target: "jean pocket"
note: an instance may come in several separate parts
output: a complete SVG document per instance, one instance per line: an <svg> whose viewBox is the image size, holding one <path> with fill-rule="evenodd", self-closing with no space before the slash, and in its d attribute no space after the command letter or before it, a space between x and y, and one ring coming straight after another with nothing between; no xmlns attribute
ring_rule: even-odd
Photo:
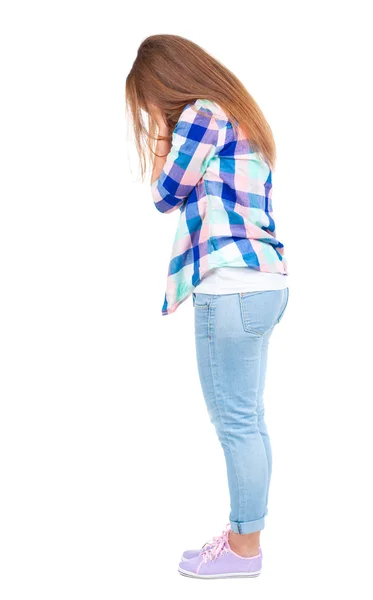
<svg viewBox="0 0 373 600"><path fill-rule="evenodd" d="M282 290L265 290L261 291L239 293L240 307L243 327L244 331L258 337L262 336L271 330L276 324L283 297Z"/></svg>
<svg viewBox="0 0 373 600"><path fill-rule="evenodd" d="M211 301L211 297L212 298L210 294L202 294L193 292L193 306L196 308L208 309L210 305Z"/></svg>

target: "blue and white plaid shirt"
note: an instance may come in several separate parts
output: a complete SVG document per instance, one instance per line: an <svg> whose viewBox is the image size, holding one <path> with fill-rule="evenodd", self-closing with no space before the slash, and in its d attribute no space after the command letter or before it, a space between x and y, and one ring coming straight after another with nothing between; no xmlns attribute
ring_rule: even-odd
<svg viewBox="0 0 373 600"><path fill-rule="evenodd" d="M213 268L224 266L245 266L265 272L287 274L287 263L284 253L284 246L276 237L272 206L272 174L268 165L251 147L239 127L236 133L227 115L220 106L209 100L199 99L184 108L173 132L171 148L160 176L151 185L153 199L158 210L167 214L179 208L180 216L172 250L162 314L170 314L189 297L204 275Z"/></svg>

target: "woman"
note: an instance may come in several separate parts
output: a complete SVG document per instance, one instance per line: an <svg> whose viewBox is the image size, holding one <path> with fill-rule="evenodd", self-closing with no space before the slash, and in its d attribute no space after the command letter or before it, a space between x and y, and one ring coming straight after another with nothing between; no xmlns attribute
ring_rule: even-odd
<svg viewBox="0 0 373 600"><path fill-rule="evenodd" d="M192 294L194 308L196 351L200 380L209 415L215 427L225 455L231 504L229 524L224 532L200 549L185 551L178 571L184 575L202 578L253 576L260 574L262 563L260 532L264 528L271 471L271 447L264 419L263 397L269 340L275 326L281 320L288 302L288 273L283 244L277 239L272 208L272 172L275 161L275 146L271 130L257 104L237 78L226 68L197 45L181 37L172 35L155 35L143 40L126 82L127 105L132 117L143 176L146 168L146 150L150 148L153 161L151 189L156 208L165 214L179 209L180 216L172 251L162 315L171 314ZM148 128L143 122L143 110L148 116Z"/></svg>

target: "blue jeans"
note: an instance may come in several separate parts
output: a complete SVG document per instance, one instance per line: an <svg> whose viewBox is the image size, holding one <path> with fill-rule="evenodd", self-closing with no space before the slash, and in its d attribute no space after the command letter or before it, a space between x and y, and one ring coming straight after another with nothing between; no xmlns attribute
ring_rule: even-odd
<svg viewBox="0 0 373 600"><path fill-rule="evenodd" d="M262 530L267 509L268 495L272 467L271 446L264 418L263 396L265 381L269 340L275 326L282 318L288 302L289 288L284 289L248 292L220 295L193 293L196 349L199 376L208 412L223 448L226 461L231 508L229 520L232 531L245 534Z"/></svg>

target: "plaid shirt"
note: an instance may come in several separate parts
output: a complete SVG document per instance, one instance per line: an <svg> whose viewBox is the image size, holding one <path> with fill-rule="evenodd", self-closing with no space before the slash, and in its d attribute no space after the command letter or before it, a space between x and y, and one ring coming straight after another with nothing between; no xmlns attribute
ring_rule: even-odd
<svg viewBox="0 0 373 600"><path fill-rule="evenodd" d="M225 266L249 267L265 272L287 274L287 264L282 243L276 239L271 200L272 185L270 168L250 146L249 142L242 134L240 128L236 134L225 112L217 104L207 100L198 99L183 109L172 135L171 148L160 176L150 185L156 209L167 214L179 208L180 215L170 261L162 315L173 313L181 303L187 299L206 273L213 268Z"/></svg>

